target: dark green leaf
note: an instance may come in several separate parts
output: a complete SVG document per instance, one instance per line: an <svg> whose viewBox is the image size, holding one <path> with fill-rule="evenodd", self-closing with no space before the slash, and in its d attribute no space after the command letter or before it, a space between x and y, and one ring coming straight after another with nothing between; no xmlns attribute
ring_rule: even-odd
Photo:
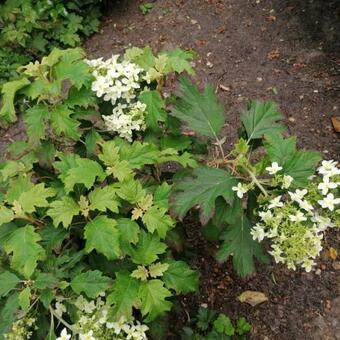
<svg viewBox="0 0 340 340"><path fill-rule="evenodd" d="M27 225L29 226L21 227L12 232L5 242L4 247L7 254L12 254L11 263L11 267L18 272L29 279L35 270L38 261L45 259L45 251L38 242L41 240L40 234L36 233L33 226Z"/></svg>
<svg viewBox="0 0 340 340"><path fill-rule="evenodd" d="M112 293L107 297L107 301L111 304L113 304L113 311L115 319L119 320L123 316L128 319L132 316L132 307L137 303L138 299L138 294L140 285L140 281L130 276L130 274L126 272L117 272L116 275L116 279L114 280Z"/></svg>
<svg viewBox="0 0 340 340"><path fill-rule="evenodd" d="M280 123L277 122L282 119L282 115L278 112L277 107L273 102L269 101L265 102L259 101L251 101L248 105L248 111L241 113L241 120L244 126L248 136L248 140L257 139L261 139L266 135L275 133L283 131L286 128Z"/></svg>
<svg viewBox="0 0 340 340"><path fill-rule="evenodd" d="M165 243L160 241L159 237L154 234L151 234L141 230L139 241L136 246L129 251L132 261L137 264L148 265L152 263L158 259L158 255L164 253L167 247Z"/></svg>
<svg viewBox="0 0 340 340"><path fill-rule="evenodd" d="M231 188L236 185L237 181L230 175L229 171L220 169L212 168L202 167L193 170L193 177L185 177L179 180L173 187L171 199L171 204L173 212L181 219L184 217L188 210L198 205L200 206L200 217L202 224L206 224L214 212L216 199L221 196L230 204L232 204L235 195Z"/></svg>
<svg viewBox="0 0 340 340"><path fill-rule="evenodd" d="M183 121L187 123L188 127L198 133L205 136L216 139L220 131L224 124L223 107L218 101L212 86L208 85L205 89L203 93L199 92L198 88L185 78L181 78L180 83L182 94L175 107L172 114Z"/></svg>
<svg viewBox="0 0 340 340"><path fill-rule="evenodd" d="M216 255L217 260L220 262L226 261L231 254L233 257L233 264L236 271L240 276L245 276L255 271L255 267L253 257L255 257L262 262L266 262L267 258L264 254L260 244L252 239L250 232L251 226L249 220L242 214L237 223L229 225L227 229L222 236L224 241Z"/></svg>
<svg viewBox="0 0 340 340"><path fill-rule="evenodd" d="M199 277L197 272L190 269L190 267L183 261L166 261L169 265L168 269L164 272L162 278L167 288L175 290L177 294L185 294L196 291L198 288L199 281Z"/></svg>
<svg viewBox="0 0 340 340"><path fill-rule="evenodd" d="M75 293L80 294L83 292L90 298L94 299L100 294L98 293L105 292L108 288L109 284L111 281L111 279L105 276L103 276L101 272L97 270L92 271L88 271L84 273L79 274L73 278L70 284L72 289Z"/></svg>
<svg viewBox="0 0 340 340"><path fill-rule="evenodd" d="M165 104L159 92L155 90L153 91L143 91L139 97L139 100L147 106L146 112L146 116L145 118L147 127L154 131L158 131L160 130L158 122L165 122L167 117L165 110Z"/></svg>
<svg viewBox="0 0 340 340"><path fill-rule="evenodd" d="M20 281L20 279L14 274L10 272L6 271L0 274L0 298L1 296L5 296L12 290L13 290Z"/></svg>
<svg viewBox="0 0 340 340"><path fill-rule="evenodd" d="M110 260L115 259L121 255L120 244L120 232L117 226L117 222L113 219L111 219L105 216L97 216L94 220L90 221L85 227L84 236L86 240L86 244L85 249L88 253L95 249L99 253L104 255Z"/></svg>
<svg viewBox="0 0 340 340"><path fill-rule="evenodd" d="M163 314L171 309L171 302L165 299L171 296L171 292L163 286L163 282L157 279L153 279L142 283L141 284L139 292L139 297L141 300L141 312L144 318L146 315L145 321L148 322L153 320L157 317Z"/></svg>

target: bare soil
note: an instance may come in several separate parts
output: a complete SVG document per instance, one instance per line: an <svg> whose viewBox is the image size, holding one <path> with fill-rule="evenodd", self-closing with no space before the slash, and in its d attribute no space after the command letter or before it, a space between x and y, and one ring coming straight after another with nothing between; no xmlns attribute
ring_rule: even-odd
<svg viewBox="0 0 340 340"><path fill-rule="evenodd" d="M138 8L140 1L115 1L104 17L101 32L87 41L86 48L91 56L108 56L122 51L129 46L150 46L157 51L180 47L196 51L198 56L196 62L197 72L196 81L202 86L207 83L213 83L221 100L225 104L228 121L224 131L229 148L236 137L240 113L249 99L270 99L277 102L285 118L289 134L297 135L300 147L319 150L325 158L339 159L340 142L331 122L331 116L339 116L340 98L340 59L339 48L340 8L339 1L223 0L163 0L154 1L151 13L142 16ZM235 319L243 315L252 323L251 339L340 339L340 261L330 259L327 251L331 246L340 251L340 233L332 232L327 235L325 249L315 270L310 273L294 272L278 265L258 266L258 272L247 279L241 279L234 274L230 263L219 266L213 258L217 246L204 240L200 233L200 226L187 222L183 225L187 244L195 253L190 262L201 272L200 290L197 294L181 299L181 311L173 314L170 319L171 329L167 339L179 339L178 331L187 318L187 314L203 303L226 314ZM265 293L269 301L255 307L240 303L236 297L245 290L253 290Z"/></svg>

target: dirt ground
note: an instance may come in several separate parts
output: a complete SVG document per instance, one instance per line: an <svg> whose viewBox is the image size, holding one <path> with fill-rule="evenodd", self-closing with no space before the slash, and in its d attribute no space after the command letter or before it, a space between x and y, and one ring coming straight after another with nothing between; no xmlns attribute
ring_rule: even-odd
<svg viewBox="0 0 340 340"><path fill-rule="evenodd" d="M122 51L129 46L141 46L149 45L157 51L180 47L198 52L196 81L202 85L209 82L215 85L229 120L224 132L230 146L236 135L239 124L239 114L249 99L271 99L277 102L284 115L289 134L297 135L301 147L320 150L325 158L339 160L340 148L339 137L332 127L331 116L339 116L340 100L340 56L339 51L340 6L338 1L328 1L212 0L162 0L154 1L151 13L143 16L138 9L139 1L127 1L114 2L112 11L108 10L104 19L101 32L87 41L86 48L91 56L107 56ZM327 254L327 249L332 246L340 252L340 234L335 232L327 235L324 253L313 273L293 272L276 265L258 266L258 273L247 279L241 279L234 275L230 264L218 266L214 260L215 246L202 239L199 232L199 226L187 223L184 227L188 243L196 253L191 262L201 273L200 291L195 295L181 300L182 312L171 316L174 330L168 339L179 339L178 329L186 319L186 313L203 303L226 314L235 319L243 315L252 323L251 339L340 339L340 262L332 260ZM244 290L253 290L265 293L270 301L255 307L242 304L235 299Z"/></svg>

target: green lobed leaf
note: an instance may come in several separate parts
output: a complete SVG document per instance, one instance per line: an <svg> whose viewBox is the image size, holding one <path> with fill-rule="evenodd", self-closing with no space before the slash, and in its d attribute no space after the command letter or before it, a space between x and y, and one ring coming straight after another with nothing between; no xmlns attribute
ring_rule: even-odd
<svg viewBox="0 0 340 340"><path fill-rule="evenodd" d="M64 196L61 200L54 201L50 204L50 208L46 214L51 217L53 221L55 227L58 227L61 222L63 224L64 228L68 228L70 225L74 216L78 215L80 211L80 207L74 200L74 199L68 196Z"/></svg>
<svg viewBox="0 0 340 340"><path fill-rule="evenodd" d="M7 299L4 303L4 304L0 306L0 340L5 340L4 334L7 334L10 330L14 321L16 320L16 314L19 310L19 306L18 293L14 291Z"/></svg>
<svg viewBox="0 0 340 340"><path fill-rule="evenodd" d="M242 317L237 321L236 330L236 331L238 335L242 335L246 333L250 332L252 327L251 326L246 320L244 317Z"/></svg>
<svg viewBox="0 0 340 340"><path fill-rule="evenodd" d="M92 187L95 182L97 178L101 181L105 179L106 175L102 168L100 164L94 161L89 159L78 158L75 160L76 166L71 168L67 171L64 179L65 189L67 193L73 190L74 184L83 184L88 190Z"/></svg>
<svg viewBox="0 0 340 340"><path fill-rule="evenodd" d="M122 248L124 251L124 244L128 243L137 244L139 239L140 228L138 224L134 221L133 221L129 218L120 218L116 220L118 229L119 229L120 233L120 237L123 244L122 243Z"/></svg>
<svg viewBox="0 0 340 340"><path fill-rule="evenodd" d="M139 236L139 241L136 246L132 247L129 251L129 255L130 255L133 262L137 264L148 265L152 263L158 259L158 255L163 254L166 250L167 247L165 243L160 241L159 237L154 234L148 233L142 230Z"/></svg>
<svg viewBox="0 0 340 340"><path fill-rule="evenodd" d="M4 244L4 250L8 255L12 254L12 257L10 261L11 267L19 273L23 275L27 279L31 277L37 266L37 261L45 259L45 251L38 242L41 240L40 234L36 233L33 226L27 225L27 226L18 228L11 233L7 239Z"/></svg>
<svg viewBox="0 0 340 340"><path fill-rule="evenodd" d="M42 245L46 250L48 252L52 250L59 250L65 238L69 235L67 231L61 228L56 228L52 225L48 225L39 231L42 238L41 243Z"/></svg>
<svg viewBox="0 0 340 340"><path fill-rule="evenodd" d="M146 267L138 265L137 269L133 270L131 274L131 277L142 280L142 281L146 281L149 275L148 269Z"/></svg>
<svg viewBox="0 0 340 340"><path fill-rule="evenodd" d="M283 138L282 134L275 133L277 134L270 134L265 137L264 145L271 162L277 162L280 166L286 163L296 151L296 137Z"/></svg>
<svg viewBox="0 0 340 340"><path fill-rule="evenodd" d="M37 274L34 280L33 287L37 289L41 290L49 288L51 289L56 287L59 282L58 278L51 273L44 273L40 272L42 273L37 273Z"/></svg>
<svg viewBox="0 0 340 340"><path fill-rule="evenodd" d="M38 104L26 110L24 117L24 120L26 127L27 134L31 143L34 145L38 145L40 142L40 140L45 138L46 121L49 116L49 111L47 106L42 104Z"/></svg>
<svg viewBox="0 0 340 340"><path fill-rule="evenodd" d="M145 70L147 70L155 65L155 58L151 48L147 46L142 49L140 48L136 48L136 47L126 50L124 57L128 60L135 62L138 65Z"/></svg>
<svg viewBox="0 0 340 340"><path fill-rule="evenodd" d="M117 195L124 200L132 204L139 202L143 199L146 194L145 190L144 190L142 185L139 181L132 178L129 178L120 183L120 187L117 191Z"/></svg>
<svg viewBox="0 0 340 340"><path fill-rule="evenodd" d="M162 278L167 288L175 290L177 294L186 294L192 292L197 291L199 282L199 277L198 273L190 268L186 262L182 261L166 261L169 265L168 269L164 273Z"/></svg>
<svg viewBox="0 0 340 340"><path fill-rule="evenodd" d="M254 258L255 256L259 261L266 262L267 258L264 254L261 246L258 242L254 241L250 233L251 226L249 221L245 215L241 215L237 223L230 224L222 236L223 242L219 250L216 255L217 260L220 262L225 262L231 254L233 258L233 266L238 274L243 277L255 271Z"/></svg>
<svg viewBox="0 0 340 340"><path fill-rule="evenodd" d="M138 300L138 294L140 286L140 282L136 279L130 276L129 272L116 272L116 279L114 280L112 292L108 295L107 299L108 303L113 305L113 310L114 318L118 320L123 316L127 319L131 318L132 312L132 308L137 304Z"/></svg>
<svg viewBox="0 0 340 340"><path fill-rule="evenodd" d="M218 101L212 86L208 85L202 94L197 87L190 82L187 78L180 78L181 97L177 102L172 114L186 123L190 129L202 135L216 139L220 131L224 124L223 107Z"/></svg>
<svg viewBox="0 0 340 340"><path fill-rule="evenodd" d="M237 180L230 175L229 171L220 169L204 167L193 169L192 176L179 179L175 184L173 188L170 201L172 212L182 220L188 210L198 205L200 206L200 219L203 224L207 223L212 216L215 208L215 202L218 197L223 197L227 203L232 204L235 195L231 188L237 184Z"/></svg>
<svg viewBox="0 0 340 340"><path fill-rule="evenodd" d="M93 91L89 88L83 87L79 89L72 87L68 93L68 97L65 103L69 108L73 108L78 106L81 107L87 108L92 105L96 102L96 98Z"/></svg>
<svg viewBox="0 0 340 340"><path fill-rule="evenodd" d="M157 160L159 156L159 151L156 145L147 143L142 143L138 141L134 141L132 144L123 142L119 142L119 144L117 140L117 146L119 146L119 153L120 159L128 161L132 169L141 169L145 165L150 164L154 164Z"/></svg>
<svg viewBox="0 0 340 340"><path fill-rule="evenodd" d="M0 124L4 125L15 122L17 119L15 111L14 102L15 96L17 91L31 83L27 78L21 78L23 79L15 80L11 81L4 84L1 91L2 95L2 106L0 112Z"/></svg>
<svg viewBox="0 0 340 340"><path fill-rule="evenodd" d="M167 56L169 61L168 62L170 65L173 71L178 72L176 73L181 73L185 71L190 75L194 75L195 73L191 63L193 60L194 55L193 53L189 51L185 51L179 48L177 48L166 53L166 57Z"/></svg>
<svg viewBox="0 0 340 340"><path fill-rule="evenodd" d="M17 201L22 193L29 191L29 189L33 187L34 184L30 181L30 176L25 174L21 174L15 178L11 180L10 180L8 189L5 196L8 203L13 204L14 201Z"/></svg>
<svg viewBox="0 0 340 340"><path fill-rule="evenodd" d="M292 185L296 187L302 187L308 184L309 180L308 178L314 174L317 163L321 160L321 156L319 152L314 151L310 151L298 150L284 165L283 169L283 173L290 176L294 178Z"/></svg>
<svg viewBox="0 0 340 340"><path fill-rule="evenodd" d="M0 274L0 297L4 297L5 296L16 287L20 280L16 275L8 271L6 271Z"/></svg>
<svg viewBox="0 0 340 340"><path fill-rule="evenodd" d="M160 208L156 206L153 206L150 208L143 214L142 219L143 222L150 233L154 233L156 230L160 238L164 239L168 231L173 227L175 223L174 222L169 215L165 214L167 213L167 209L165 208Z"/></svg>
<svg viewBox="0 0 340 340"><path fill-rule="evenodd" d="M322 159L319 153L314 151L298 150L296 148L296 138L292 137L285 139L280 135L275 134L266 136L266 139L264 144L268 155L271 162L277 162L283 169L279 172L285 175L290 175L294 180L291 186L298 187L307 185L309 181L308 178L314 174L317 163Z"/></svg>
<svg viewBox="0 0 340 340"><path fill-rule="evenodd" d="M19 303L20 306L23 311L28 311L29 307L30 307L31 291L30 287L26 287L20 292L18 297Z"/></svg>
<svg viewBox="0 0 340 340"><path fill-rule="evenodd" d="M120 231L117 227L117 222L114 220L105 216L98 216L90 222L85 226L84 236L86 240L86 244L85 249L88 253L95 249L99 253L104 255L110 260L115 259L121 255L120 244Z"/></svg>
<svg viewBox="0 0 340 340"><path fill-rule="evenodd" d="M63 135L66 137L76 141L79 140L81 134L80 133L78 128L80 124L79 122L70 116L74 113L65 105L57 105L51 113L50 119L52 128L55 133L59 136Z"/></svg>
<svg viewBox="0 0 340 340"><path fill-rule="evenodd" d="M282 119L282 115L278 112L276 104L270 101L251 101L248 105L247 111L241 113L241 120L243 124L247 134L248 140L257 139L261 139L266 135L276 133L285 130L284 126L278 122Z"/></svg>
<svg viewBox="0 0 340 340"><path fill-rule="evenodd" d="M155 205L161 208L164 208L168 210L169 204L169 196L172 188L173 187L166 182L164 182L159 186L158 186L154 193L153 201Z"/></svg>
<svg viewBox="0 0 340 340"><path fill-rule="evenodd" d="M110 277L103 276L102 272L98 270L89 271L76 275L72 280L70 284L73 291L77 294L85 293L88 297L93 299L97 297L101 292L105 292L108 288L111 281Z"/></svg>
<svg viewBox="0 0 340 340"><path fill-rule="evenodd" d="M156 162L158 164L169 162L176 162L180 164L184 167L190 167L194 168L197 167L197 162L193 159L191 154L187 152L185 152L180 155L177 153L179 152L174 149L166 149L161 151Z"/></svg>
<svg viewBox="0 0 340 340"><path fill-rule="evenodd" d="M213 326L215 330L219 333L225 334L225 335L229 336L233 336L235 332L235 330L230 319L223 314L219 314L218 318L214 321Z"/></svg>
<svg viewBox="0 0 340 340"><path fill-rule="evenodd" d="M14 214L12 210L4 206L0 206L0 227L3 224L11 222L14 218Z"/></svg>
<svg viewBox="0 0 340 340"><path fill-rule="evenodd" d="M52 188L45 188L45 184L43 183L39 183L30 188L28 191L22 193L18 199L18 203L20 204L24 212L29 213L31 213L35 211L35 207L45 207L49 206L49 202L46 199L55 196L55 190Z"/></svg>
<svg viewBox="0 0 340 340"><path fill-rule="evenodd" d="M3 163L3 166L0 172L2 179L0 180L4 181L8 180L8 179L16 176L17 175L24 173L28 171L32 168L32 166L28 166L23 163L25 162L8 160Z"/></svg>
<svg viewBox="0 0 340 340"><path fill-rule="evenodd" d="M60 61L54 67L56 77L60 81L64 80L68 80L78 89L90 82L91 78L92 78L89 67L83 60L85 54L83 50L79 48L75 48L73 49L68 49L63 51L63 55Z"/></svg>
<svg viewBox="0 0 340 340"><path fill-rule="evenodd" d="M93 210L98 210L104 212L108 209L109 210L115 213L118 213L119 209L120 203L116 194L117 189L112 186L107 186L103 188L96 188L92 191L89 193L90 209Z"/></svg>
<svg viewBox="0 0 340 340"><path fill-rule="evenodd" d="M143 317L146 317L144 321L149 322L153 320L157 317L163 314L171 309L172 303L166 299L171 296L171 292L165 288L163 282L157 279L153 279L145 282L142 282L139 291L139 297L141 300L141 312Z"/></svg>
<svg viewBox="0 0 340 340"><path fill-rule="evenodd" d="M151 91L145 91L140 94L139 99L142 103L146 104L147 108L146 109L146 115L145 119L147 127L156 132L160 130L158 122L165 122L167 117L165 110L165 103L161 96L159 92L155 90Z"/></svg>
<svg viewBox="0 0 340 340"><path fill-rule="evenodd" d="M151 264L148 269L150 277L154 278L158 277L162 277L164 273L165 272L166 272L169 267L169 265L170 264L166 263L156 262L158 263Z"/></svg>

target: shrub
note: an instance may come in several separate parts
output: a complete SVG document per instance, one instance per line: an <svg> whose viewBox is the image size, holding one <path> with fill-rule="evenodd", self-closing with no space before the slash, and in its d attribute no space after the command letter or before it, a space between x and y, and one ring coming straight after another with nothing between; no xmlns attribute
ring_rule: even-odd
<svg viewBox="0 0 340 340"><path fill-rule="evenodd" d="M0 4L0 27L1 31L0 44L0 65L3 65L4 69L1 73L0 84L14 75L17 64L23 65L29 60L50 51L55 47L73 47L79 45L82 37L85 37L97 31L99 26L100 9L99 6L102 0L91 0L81 1L77 0L67 1L56 1L40 0L36 1L28 0L21 0L17 1L7 0ZM9 65L8 70L5 65Z"/></svg>
<svg viewBox="0 0 340 340"><path fill-rule="evenodd" d="M157 62L162 61L164 70L157 64L144 80L147 71L127 60L116 56L105 62L84 60L84 54L80 49L56 50L39 62L31 63L21 68L21 78L3 85L3 106L1 110L1 121L7 125L16 120L16 108L22 113L27 130L28 140L16 142L9 147L9 159L0 166L1 186L0 222L1 226L1 295L4 299L0 324L1 333L11 337L43 336L56 330L66 337L70 331L81 336L92 334L96 337L117 335L117 339L128 333L135 338L142 339L147 328L134 323L133 316L141 315L145 322L151 321L171 308L170 296L195 291L198 281L198 275L183 261L175 261L168 249L165 238L176 223L168 214L168 197L171 187L164 179L163 163L176 162L185 167L195 166L197 162L187 153L168 147L137 140L137 132L134 128L127 134L122 133L122 126L112 130L104 119L123 109L127 120L132 115L136 104L144 106L141 118L146 129L159 130L158 121L164 122L163 100L156 88L168 73L175 71L170 64L181 50L155 57L149 49L144 50ZM102 90L108 97L101 100L102 94L97 91L101 79L106 77L108 86ZM135 49L133 55L143 60L141 53ZM191 71L189 60L183 59L183 64ZM117 133L128 140L135 139L130 143L119 137L112 138ZM55 326L54 321L66 325L65 329ZM120 83L120 91L112 86ZM122 92L122 86L131 89ZM190 61L191 55L183 52Z"/></svg>
<svg viewBox="0 0 340 340"><path fill-rule="evenodd" d="M237 273L244 276L255 270L254 258L268 262L260 242L268 238L274 259L294 269L300 265L310 271L320 251L323 232L329 227L339 227L339 192L340 172L335 161L323 161L319 167L320 155L316 152L297 149L295 138L284 138L281 116L273 102L252 101L241 117L243 126L238 140L227 155L223 145L226 139L220 137L225 120L222 106L218 101L213 88L209 85L202 92L185 77L180 80L181 93L176 96L167 89L167 76L176 73L194 73L191 64L193 53L179 49L154 55L151 48L131 48L122 56L113 56L109 59L86 60L82 49L56 49L40 60L22 67L18 79L3 84L0 122L4 126L14 123L20 113L26 126L27 140L16 142L8 147L7 160L0 164L0 294L1 298L0 333L11 339L53 337L58 334L60 340L69 339L71 333L81 339L130 338L143 339L149 323L170 310L174 296L195 291L198 285L198 275L180 258L175 259L168 245L174 240L176 219L182 220L190 210L194 218L198 210L204 234L215 241L223 241L216 255L221 263L231 257ZM224 315L214 321L215 333L231 333L233 326ZM195 133L183 133L182 122ZM211 157L203 153L206 148L214 150ZM318 176L311 178L317 169ZM179 169L175 176L173 168Z"/></svg>

